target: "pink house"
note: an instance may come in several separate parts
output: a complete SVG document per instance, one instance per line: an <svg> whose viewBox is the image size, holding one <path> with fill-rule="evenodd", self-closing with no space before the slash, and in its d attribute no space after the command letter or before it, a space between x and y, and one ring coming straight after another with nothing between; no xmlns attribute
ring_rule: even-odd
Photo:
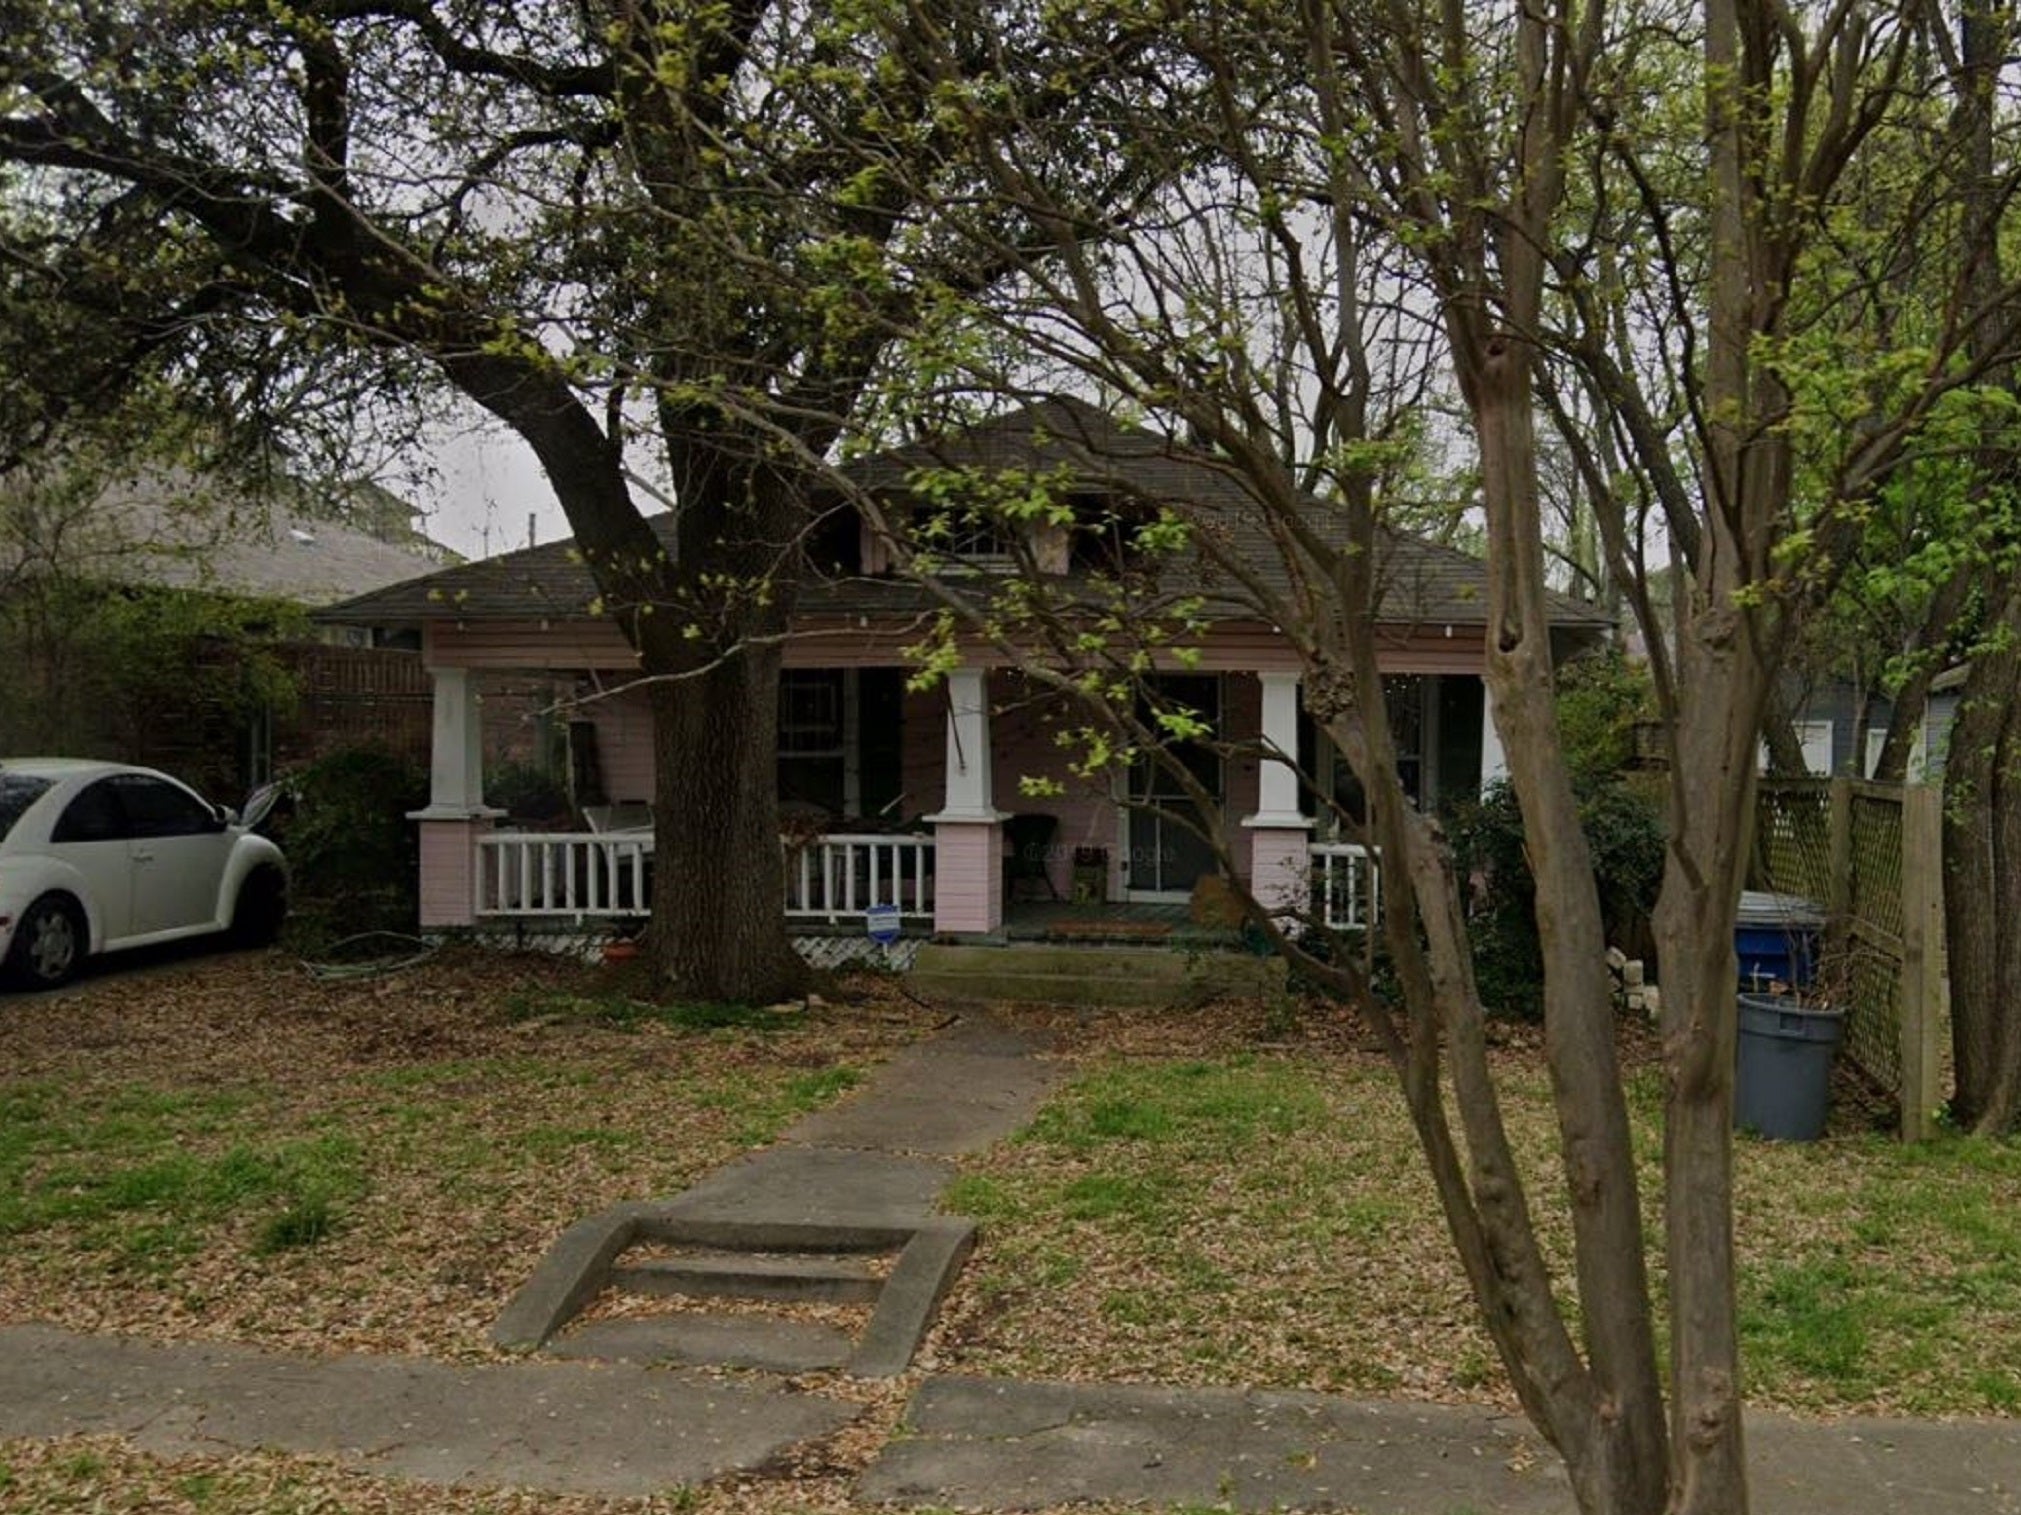
<svg viewBox="0 0 2021 1515"><path fill-rule="evenodd" d="M1056 733L1079 720L1069 703L984 643L933 690L906 688L922 613L937 602L890 568L879 541L840 511L845 526L819 547L834 571L801 593L781 683L778 783L789 836L787 916L811 930L860 934L870 905L895 906L910 931L969 939L1063 932L1072 923L1126 916L1148 933L1185 906L1202 874L1218 870L1214 850L1168 813L1184 808L1170 780L1148 763L1099 782L1076 778ZM434 928L642 915L651 892L653 759L645 697L623 688L637 661L613 623L590 613L595 586L563 542L446 570L347 602L325 619L416 626L434 683L432 793L421 826L423 926ZM1238 484L1208 458L1064 398L854 465L858 483L901 506L923 469L1024 470L1074 478L1075 524L1036 526L1015 544L986 529L942 540L941 554L983 586L1014 549L1068 587L1134 568L1129 525L1164 505L1217 531L1263 575L1285 573ZM1269 754L1289 754L1351 806L1353 779L1301 711L1299 661L1274 628L1185 557L1178 572L1197 573L1211 622L1188 665L1158 675L1164 691L1205 717L1219 738L1188 753L1187 764L1219 802L1225 851L1260 898L1286 909L1305 906L1315 885L1334 924L1352 923L1362 879L1360 851L1315 818L1293 770ZM1391 536L1379 569L1383 669L1407 787L1423 805L1475 792L1503 766L1481 679L1486 581L1476 560L1422 540ZM486 801L481 735L486 680L533 671L573 677L586 700L572 711L567 736L580 829L511 829ZM1558 634L1570 647L1603 634L1604 613L1568 598L1558 603Z"/></svg>

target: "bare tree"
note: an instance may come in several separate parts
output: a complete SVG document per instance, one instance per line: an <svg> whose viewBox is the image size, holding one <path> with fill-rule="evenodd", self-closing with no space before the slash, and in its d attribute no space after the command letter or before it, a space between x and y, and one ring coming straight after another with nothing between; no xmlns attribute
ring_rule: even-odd
<svg viewBox="0 0 2021 1515"><path fill-rule="evenodd" d="M1582 1509L1726 1512L1746 1508L1731 1209L1736 967L1732 926L1752 829L1757 745L1792 638L1849 553L1865 503L1944 399L1984 370L1961 346L1962 318L1852 427L1808 423L1826 353L1879 307L1842 312L1829 235L1884 127L1918 105L1900 89L1916 30L1888 7L1629 6L1418 8L1313 1L1281 14L1207 5L1166 26L1174 73L1197 80L1209 108L1176 118L1148 85L1130 103L1129 134L1178 165L1169 194L1128 218L1072 198L1013 149L980 154L990 190L1054 234L999 314L1039 365L1065 366L1142 408L1236 497L1167 528L1142 482L1144 442L1104 448L1070 432L1043 462L1091 473L1153 529L1145 584L1106 589L1139 609L1102 611L1030 580L1017 595L984 597L917 557L959 627L1024 651L1042 677L1098 707L1094 760L1198 738L1187 715L1138 703L1138 684L1198 623L1174 576L1281 629L1302 657L1307 708L1355 768L1386 877L1384 935L1399 1002L1376 998L1353 962L1283 945L1362 1008L1390 1051L1483 1316L1523 1406L1566 1460ZM1405 800L1383 700L1377 638L1399 418L1431 387L1418 362L1431 341L1463 399L1486 519L1487 682L1525 823L1544 961L1545 1044L1558 1112L1563 1195L1527 1194L1497 1114L1460 899L1436 824ZM1590 499L1607 573L1644 629L1669 751L1669 845L1659 915L1667 1083L1664 1200L1671 1345L1667 1388L1658 1373L1647 1269L1591 868L1557 731L1537 414L1555 395L1540 374L1564 375L1605 440L1563 428ZM1629 102L1686 89L1704 101L1702 154L1633 131ZM1572 1219L1577 1330L1556 1304L1530 1210L1557 1198ZM983 143L1014 136L986 75L940 56L934 75ZM1059 25L1091 51L1106 43L1106 17ZM1590 297L1601 274L1628 290L1626 314ZM1695 172L1663 177L1649 160L1666 152ZM1100 242L1066 233L1107 217ZM1188 581L1178 559L1203 559L1210 572ZM1256 570L1259 538L1281 572ZM880 522L903 551L905 519ZM1651 371L1672 399L1649 402Z"/></svg>

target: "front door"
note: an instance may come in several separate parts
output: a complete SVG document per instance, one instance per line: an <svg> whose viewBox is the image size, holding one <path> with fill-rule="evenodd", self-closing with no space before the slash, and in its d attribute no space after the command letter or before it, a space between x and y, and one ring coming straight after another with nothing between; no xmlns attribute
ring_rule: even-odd
<svg viewBox="0 0 2021 1515"><path fill-rule="evenodd" d="M1128 801L1123 810L1124 875L1127 898L1142 901L1184 901L1200 877L1217 871L1212 846L1187 822L1197 822L1201 814L1178 776L1163 762L1145 756L1132 765L1127 777ZM1221 720L1221 684L1217 675L1159 675L1153 683L1158 698L1194 711L1219 737ZM1206 742L1174 742L1166 748L1217 804L1222 800L1223 765L1219 752Z"/></svg>

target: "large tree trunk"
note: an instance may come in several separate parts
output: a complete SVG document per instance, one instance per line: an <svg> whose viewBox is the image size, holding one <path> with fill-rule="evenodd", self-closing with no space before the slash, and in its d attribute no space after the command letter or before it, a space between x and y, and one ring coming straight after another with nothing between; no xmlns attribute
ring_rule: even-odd
<svg viewBox="0 0 2021 1515"><path fill-rule="evenodd" d="M2021 963L2021 739L2014 702L2021 696L2021 655L2014 642L2021 625L2021 592L2009 586L2002 566L1983 567L1978 578L1999 605L1992 640L1970 668L1945 759L1943 850L1955 1077L1954 1113L1961 1124L1984 1133L2012 1132L2021 1121L2021 1015L2011 999ZM1994 169L1992 132L1997 82L2014 24L2011 4L1966 5L1959 15L1959 52L1954 129L1967 160L1963 281L1981 315L1967 335L1974 356L2000 353L1993 322L2005 314L1999 294L2004 285L1997 230L2003 197ZM1998 439L1990 439L1981 464L1990 476L2006 466ZM1988 378L2012 385L2013 364L1997 356Z"/></svg>
<svg viewBox="0 0 2021 1515"><path fill-rule="evenodd" d="M1662 1029L1668 1083L1665 1126L1666 1248L1670 1270L1673 1483L1669 1508L1678 1515L1743 1515L1747 1507L1736 1312L1736 1274L1732 1220L1732 1130L1738 969L1732 929L1745 849L1732 841L1745 836L1755 788L1753 723L1724 741L1710 713L1700 713L1678 733L1683 774L1674 779L1670 844L1654 927L1663 974Z"/></svg>
<svg viewBox="0 0 2021 1515"><path fill-rule="evenodd" d="M1766 577L1776 511L1787 498L1788 450L1757 419L1779 414L1773 379L1751 365L1751 343L1773 324L1775 282L1754 197L1764 151L1755 106L1770 95L1771 55L1760 44L1768 27L1748 0L1706 0L1705 56L1713 186L1705 406L1710 418L1706 461L1711 500L1686 599L1675 607L1678 638L1667 861L1654 919L1663 984L1662 1021L1666 1070L1665 1209L1671 1328L1671 1515L1745 1515L1749 1505L1744 1453L1732 1216L1732 1130L1737 968L1733 926L1752 829L1757 740L1769 691L1754 627L1739 604L1741 585Z"/></svg>
<svg viewBox="0 0 2021 1515"><path fill-rule="evenodd" d="M2002 620L2008 643L1980 655L1970 671L1952 731L1945 767L1943 821L1944 890L1956 1087L1951 1107L1960 1125L1988 1134L2011 1132L2021 1123L2021 1015L2015 1009L2014 988L2021 970L2021 732L2016 703L2021 697L2021 656L2011 637L2021 625L2021 593L2010 594Z"/></svg>
<svg viewBox="0 0 2021 1515"><path fill-rule="evenodd" d="M777 692L781 645L792 605L791 550L800 502L790 482L750 465L762 448L728 430L700 438L670 409L661 410L681 501L677 540L670 552L637 510L624 476L622 454L557 377L492 355L464 355L442 365L458 386L514 427L534 447L577 535L577 549L651 682L655 759L655 881L647 958L673 991L707 1000L777 1001L804 990L809 970L787 937L776 787Z"/></svg>
<svg viewBox="0 0 2021 1515"><path fill-rule="evenodd" d="M803 991L809 968L786 936L775 756L779 652L775 646L753 646L694 677L654 684L651 691L655 758L655 858L653 915L646 942L649 959L678 993L712 1001L769 1002Z"/></svg>

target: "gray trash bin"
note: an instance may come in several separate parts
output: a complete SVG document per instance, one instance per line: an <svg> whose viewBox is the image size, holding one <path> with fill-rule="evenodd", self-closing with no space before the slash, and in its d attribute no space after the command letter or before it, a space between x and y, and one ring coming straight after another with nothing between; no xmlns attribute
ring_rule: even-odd
<svg viewBox="0 0 2021 1515"><path fill-rule="evenodd" d="M1844 1011L1803 1006L1786 997L1743 994L1739 996L1735 1127L1778 1140L1811 1141L1820 1137L1825 1129L1832 1059L1843 1030Z"/></svg>

